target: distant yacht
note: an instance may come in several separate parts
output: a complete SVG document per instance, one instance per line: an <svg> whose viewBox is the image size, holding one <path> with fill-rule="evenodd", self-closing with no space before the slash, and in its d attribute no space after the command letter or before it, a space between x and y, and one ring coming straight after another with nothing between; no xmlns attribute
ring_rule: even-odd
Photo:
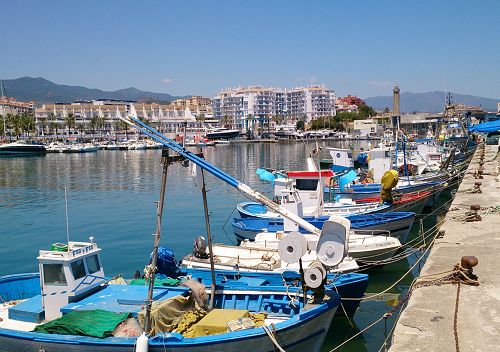
<svg viewBox="0 0 500 352"><path fill-rule="evenodd" d="M239 136L241 131L234 129L220 128L216 128L206 133L206 138L209 139L231 139Z"/></svg>
<svg viewBox="0 0 500 352"><path fill-rule="evenodd" d="M0 144L0 156L14 156L35 155L44 155L47 151L44 145L40 144L32 144L20 141L16 141L16 142L4 144Z"/></svg>

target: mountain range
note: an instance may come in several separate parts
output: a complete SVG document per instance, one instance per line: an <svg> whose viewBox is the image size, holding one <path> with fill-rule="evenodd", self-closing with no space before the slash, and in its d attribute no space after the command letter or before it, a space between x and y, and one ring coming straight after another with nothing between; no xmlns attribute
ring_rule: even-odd
<svg viewBox="0 0 500 352"><path fill-rule="evenodd" d="M433 91L435 92L419 93L404 92L400 94L400 111L409 113L416 112L440 112L444 111L445 99L446 92L442 91ZM490 112L497 112L497 103L500 102L500 99L487 98L469 95L464 95L455 93L451 93L453 103L459 103L471 106L479 106ZM364 99L366 104L378 110L382 110L387 107L392 110L393 102L393 97L392 96L377 96Z"/></svg>
<svg viewBox="0 0 500 352"><path fill-rule="evenodd" d="M175 96L165 93L158 93L140 90L132 87L113 91L105 91L98 89L91 89L84 87L57 84L41 77L36 78L28 77L17 78L3 81L7 96L13 97L21 101L34 101L39 105L43 103L63 102L67 103L79 100L106 99L135 100L135 101L148 100L168 102L181 97ZM446 92L440 91L421 93L402 92L400 98L400 112L443 112ZM475 96L452 93L453 102L474 106L480 106L488 111L497 111L497 104L500 100ZM378 110L382 110L386 108L392 109L392 96L376 96L365 98L366 104Z"/></svg>
<svg viewBox="0 0 500 352"><path fill-rule="evenodd" d="M33 101L38 104L47 103L62 102L67 103L79 100L106 99L135 100L144 100L149 99L164 102L168 102L177 99L179 97L164 93L158 93L140 90L132 87L113 91L105 91L98 89L91 89L80 86L60 85L41 77L36 78L28 77L24 77L16 79L3 80L3 84L6 92L6 96L13 97L21 101Z"/></svg>

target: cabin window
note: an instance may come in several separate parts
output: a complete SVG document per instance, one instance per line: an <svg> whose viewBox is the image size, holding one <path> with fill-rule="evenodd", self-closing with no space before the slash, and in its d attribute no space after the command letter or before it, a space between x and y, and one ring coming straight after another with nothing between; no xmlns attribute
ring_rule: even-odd
<svg viewBox="0 0 500 352"><path fill-rule="evenodd" d="M79 279L87 275L86 274L86 273L83 261L83 259L81 259L71 263L71 267L75 280Z"/></svg>
<svg viewBox="0 0 500 352"><path fill-rule="evenodd" d="M58 285L65 285L67 284L63 269L63 265L61 264L44 264L43 267L43 272L44 282L45 284Z"/></svg>
<svg viewBox="0 0 500 352"><path fill-rule="evenodd" d="M297 179L296 182L296 189L300 190L309 191L314 191L317 189L318 179Z"/></svg>
<svg viewBox="0 0 500 352"><path fill-rule="evenodd" d="M89 274L92 274L100 270L100 266L99 261L97 254L86 258L87 267Z"/></svg>

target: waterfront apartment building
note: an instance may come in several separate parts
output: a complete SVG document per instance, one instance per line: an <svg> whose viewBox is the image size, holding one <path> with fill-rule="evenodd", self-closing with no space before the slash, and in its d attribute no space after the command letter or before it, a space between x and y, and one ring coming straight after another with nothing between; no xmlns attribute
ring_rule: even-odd
<svg viewBox="0 0 500 352"><path fill-rule="evenodd" d="M314 86L295 88L286 91L286 115L291 123L295 123L300 120L302 120L307 123L322 117L333 116L336 114L335 106L336 96L334 91L323 86L316 85Z"/></svg>
<svg viewBox="0 0 500 352"><path fill-rule="evenodd" d="M241 129L245 129L252 125L257 121L262 122L268 122L276 116L284 116L285 99L284 98L284 91L276 88L265 88L262 86L250 86L248 87L243 87L227 89L222 91L212 99L212 103L213 117L223 122L224 125L230 125L235 128Z"/></svg>
<svg viewBox="0 0 500 352"><path fill-rule="evenodd" d="M14 116L24 114L33 114L34 110L34 102L24 102L18 101L14 98L6 97L0 97L0 115L6 115L10 114Z"/></svg>
<svg viewBox="0 0 500 352"><path fill-rule="evenodd" d="M246 129L257 121L261 123L295 123L300 120L308 122L321 117L335 115L335 92L322 86L294 88L289 90L270 87L255 86L225 89L212 99L213 116L224 124L233 126L235 128Z"/></svg>
<svg viewBox="0 0 500 352"><path fill-rule="evenodd" d="M134 101L104 100L94 100L92 101L81 101L64 104L60 103L46 104L35 110L36 123L39 134L43 134L50 130L54 129L52 127L55 123L58 129L64 129L67 125L67 119L70 114L74 117L75 123L74 129L81 130L99 129L107 133L111 133L124 127L119 117L134 116L153 125L162 131L167 132L176 132L182 129L185 123L189 127L195 127L197 123L196 117L199 111L196 107L186 105L182 108L173 104L159 104L155 103L149 104L138 103Z"/></svg>

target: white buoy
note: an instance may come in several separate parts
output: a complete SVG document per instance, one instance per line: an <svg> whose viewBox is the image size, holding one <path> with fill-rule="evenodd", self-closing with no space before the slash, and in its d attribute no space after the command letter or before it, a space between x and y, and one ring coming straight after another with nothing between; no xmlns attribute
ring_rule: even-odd
<svg viewBox="0 0 500 352"><path fill-rule="evenodd" d="M148 338L145 333L144 331L142 334L142 335L137 338L135 352L148 352Z"/></svg>

